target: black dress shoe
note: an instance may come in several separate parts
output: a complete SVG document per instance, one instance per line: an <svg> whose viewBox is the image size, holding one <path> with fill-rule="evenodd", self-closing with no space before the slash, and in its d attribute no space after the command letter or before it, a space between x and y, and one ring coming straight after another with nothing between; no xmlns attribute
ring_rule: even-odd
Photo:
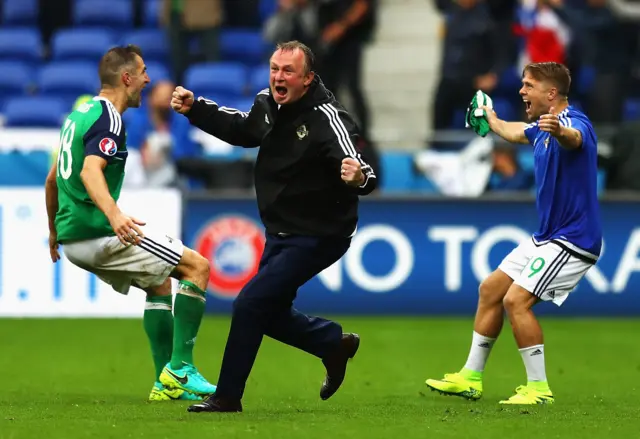
<svg viewBox="0 0 640 439"><path fill-rule="evenodd" d="M354 357L359 347L360 342L360 338L358 334L354 334L349 333L343 335L340 346L337 351L322 360L327 372L326 376L320 391L320 396L322 400L327 400L338 390L345 378L347 364L348 360Z"/></svg>
<svg viewBox="0 0 640 439"><path fill-rule="evenodd" d="M187 412L242 412L242 405L240 401L231 401L213 394L213 395L208 396L202 401L188 407Z"/></svg>

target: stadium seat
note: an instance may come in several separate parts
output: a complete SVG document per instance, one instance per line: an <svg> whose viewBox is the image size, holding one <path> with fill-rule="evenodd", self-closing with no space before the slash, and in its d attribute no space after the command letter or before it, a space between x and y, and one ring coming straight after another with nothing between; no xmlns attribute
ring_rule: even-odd
<svg viewBox="0 0 640 439"><path fill-rule="evenodd" d="M277 12L278 8L278 0L260 0L259 8L259 12L260 18L262 22L266 21L267 19Z"/></svg>
<svg viewBox="0 0 640 439"><path fill-rule="evenodd" d="M516 94L521 87L521 72L519 72L515 66L511 66L513 67L509 67L500 73L497 86L495 91L490 94L493 98L494 95L499 96L499 95L512 97L515 92Z"/></svg>
<svg viewBox="0 0 640 439"><path fill-rule="evenodd" d="M533 148L520 148L518 150L517 159L520 166L523 170L530 172L534 172L534 163L535 159L534 157Z"/></svg>
<svg viewBox="0 0 640 439"><path fill-rule="evenodd" d="M237 29L229 28L221 31L220 36L220 50L221 58L226 61L230 61L241 62L248 65L256 65L266 60L268 54L267 50L270 44L264 41L260 30L246 29Z"/></svg>
<svg viewBox="0 0 640 439"><path fill-rule="evenodd" d="M12 97L17 97L23 94L27 94L30 88L34 85L33 79L33 71L27 64L17 61L0 61L0 85L0 99L6 99Z"/></svg>
<svg viewBox="0 0 640 439"><path fill-rule="evenodd" d="M99 81L97 73L97 68L94 63L80 62L54 62L43 67L38 74L38 88L42 96L56 97L63 99L69 109L79 96L85 94L96 94L99 90Z"/></svg>
<svg viewBox="0 0 640 439"><path fill-rule="evenodd" d="M518 118L512 104L508 99L498 97L493 100L493 104L494 110L499 117L504 120L517 120Z"/></svg>
<svg viewBox="0 0 640 439"><path fill-rule="evenodd" d="M204 63L192 65L185 73L185 86L196 94L215 100L237 99L245 96L245 91L247 84L247 68L240 63L222 62L216 63Z"/></svg>
<svg viewBox="0 0 640 439"><path fill-rule="evenodd" d="M158 62L153 61L147 62L145 59L145 64L147 68L147 71L151 81L151 86L155 82L162 80L171 80L171 76L169 71L165 64Z"/></svg>
<svg viewBox="0 0 640 439"><path fill-rule="evenodd" d="M75 4L73 10L73 25L79 27L92 27L109 28L120 31L132 28L134 23L133 8L132 2L127 0L78 0Z"/></svg>
<svg viewBox="0 0 640 439"><path fill-rule="evenodd" d="M4 0L2 7L2 21L3 27L12 26L38 26L38 0Z"/></svg>
<svg viewBox="0 0 640 439"><path fill-rule="evenodd" d="M40 63L42 58L42 46L40 32L34 28L7 28L5 29L0 29L0 60L19 60L29 62L32 66Z"/></svg>
<svg viewBox="0 0 640 439"><path fill-rule="evenodd" d="M579 70L577 75L576 88L576 92L580 97L584 97L588 96L595 79L595 69L590 66L582 66Z"/></svg>
<svg viewBox="0 0 640 439"><path fill-rule="evenodd" d="M380 183L380 191L384 193L399 192L409 192L413 189L414 183L413 159L411 155L403 152L382 152L380 159L380 165L384 172L384 177Z"/></svg>
<svg viewBox="0 0 640 439"><path fill-rule="evenodd" d="M152 29L139 29L126 33L121 39L120 44L124 45L129 44L133 44L137 45L142 49L145 62L149 61L153 61L165 63L169 62L169 49L165 31L162 29Z"/></svg>
<svg viewBox="0 0 640 439"><path fill-rule="evenodd" d="M623 119L626 121L636 121L640 120L640 99L636 99L630 98L625 101L624 106Z"/></svg>
<svg viewBox="0 0 640 439"><path fill-rule="evenodd" d="M269 87L270 67L266 65L255 67L250 73L249 78L249 89L252 94L256 94L260 91L264 89Z"/></svg>
<svg viewBox="0 0 640 439"><path fill-rule="evenodd" d="M143 17L143 25L146 27L157 28L162 27L160 21L162 5L162 0L147 0L144 2Z"/></svg>
<svg viewBox="0 0 640 439"><path fill-rule="evenodd" d="M40 96L31 96L27 97L13 98L6 101L3 111L5 118L5 126L10 127L52 127L59 128L63 118L70 111L63 100L55 98Z"/></svg>
<svg viewBox="0 0 640 439"><path fill-rule="evenodd" d="M93 28L85 29L70 28L58 31L52 38L52 59L56 61L82 61L93 62L96 66L103 54L111 47L115 45L113 35L110 30Z"/></svg>

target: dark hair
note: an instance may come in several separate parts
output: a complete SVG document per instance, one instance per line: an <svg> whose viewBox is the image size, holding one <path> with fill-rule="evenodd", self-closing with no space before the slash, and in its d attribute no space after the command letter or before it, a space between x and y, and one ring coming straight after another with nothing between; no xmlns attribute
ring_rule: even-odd
<svg viewBox="0 0 640 439"><path fill-rule="evenodd" d="M531 63L525 66L523 72L523 76L528 73L537 80L542 81L546 80L552 83L557 89L559 94L563 96L568 96L571 83L571 75L569 69L562 64L554 62L542 62L540 63Z"/></svg>
<svg viewBox="0 0 640 439"><path fill-rule="evenodd" d="M305 60L305 73L308 73L314 70L315 66L315 56L311 49L308 46L301 42L296 40L291 41L278 43L276 47L276 51L280 50L285 51L294 51L295 49L299 49L303 52Z"/></svg>
<svg viewBox="0 0 640 439"><path fill-rule="evenodd" d="M114 47L108 50L103 56L100 61L98 69L101 87L115 87L119 85L119 81L121 70L124 67L131 71L135 66L135 59L136 55L142 57L142 51L137 45L131 45Z"/></svg>

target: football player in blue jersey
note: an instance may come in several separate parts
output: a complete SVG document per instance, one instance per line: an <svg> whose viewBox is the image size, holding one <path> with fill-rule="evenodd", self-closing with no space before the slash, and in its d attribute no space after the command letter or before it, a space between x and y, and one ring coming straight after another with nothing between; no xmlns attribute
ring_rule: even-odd
<svg viewBox="0 0 640 439"><path fill-rule="evenodd" d="M527 384L517 388L515 394L500 404L550 404L555 400L548 384L545 369L545 355L542 330L532 310L533 306L540 301L550 301L560 306L588 271L597 261L601 252L602 236L597 189L597 138L589 118L567 101L572 77L569 71L563 64L547 62L527 65L523 71L520 94L524 102L529 123L502 121L491 108L483 107L490 127L495 134L512 143L530 144L534 148L537 211L539 218L539 228L535 233L507 255L497 269L481 283L471 348L466 364L459 372L445 375L443 379L430 379L426 381L427 386L442 393L461 396L470 399L480 399L483 389L483 371L490 352L502 328L504 311L508 316L527 372Z"/></svg>

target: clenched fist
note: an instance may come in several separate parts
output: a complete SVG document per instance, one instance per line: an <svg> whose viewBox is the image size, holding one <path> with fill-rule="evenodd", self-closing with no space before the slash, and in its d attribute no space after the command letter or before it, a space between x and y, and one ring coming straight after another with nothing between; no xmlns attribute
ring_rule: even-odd
<svg viewBox="0 0 640 439"><path fill-rule="evenodd" d="M177 112L181 114L185 114L190 111L194 102L194 95L192 91L186 89L181 86L177 86L174 91L172 95L171 104L172 109Z"/></svg>
<svg viewBox="0 0 640 439"><path fill-rule="evenodd" d="M554 107L551 107L548 114L545 114L541 116L538 122L538 126L541 131L549 132L551 135L556 136L560 134L562 127L560 124L559 117Z"/></svg>
<svg viewBox="0 0 640 439"><path fill-rule="evenodd" d="M342 160L341 171L341 177L343 181L350 185L355 186L359 186L363 184L365 179L364 175L362 171L361 164L358 160L351 158L346 158Z"/></svg>

